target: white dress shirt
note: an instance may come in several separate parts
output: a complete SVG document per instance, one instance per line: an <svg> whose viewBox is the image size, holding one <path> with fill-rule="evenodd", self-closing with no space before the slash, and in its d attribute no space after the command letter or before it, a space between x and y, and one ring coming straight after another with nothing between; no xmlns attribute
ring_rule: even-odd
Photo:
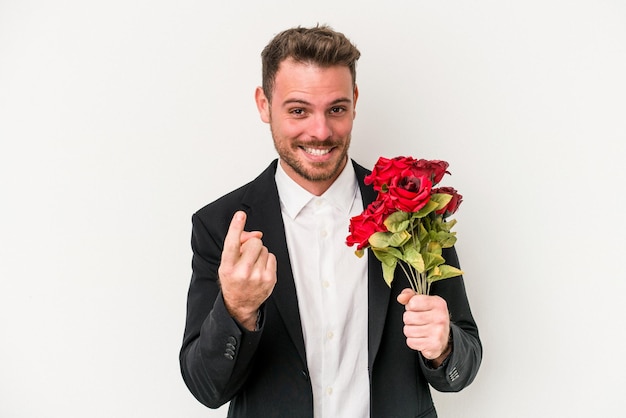
<svg viewBox="0 0 626 418"><path fill-rule="evenodd" d="M369 417L368 326L367 255L359 259L354 253L354 249L345 244L350 218L361 213L363 209L362 199L352 164L349 161L339 177L323 195L318 197L305 190L288 177L279 163L275 177L279 193L288 249L295 282L306 352L307 361L313 392L315 418Z"/></svg>

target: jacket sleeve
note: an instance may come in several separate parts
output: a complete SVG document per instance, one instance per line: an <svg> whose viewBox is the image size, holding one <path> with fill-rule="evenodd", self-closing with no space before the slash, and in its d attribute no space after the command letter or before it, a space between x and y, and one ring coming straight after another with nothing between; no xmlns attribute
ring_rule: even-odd
<svg viewBox="0 0 626 418"><path fill-rule="evenodd" d="M221 257L225 232L224 228L214 228L214 223L218 225L224 222L211 222L212 231L197 213L192 218L192 276L188 294L186 326L180 356L180 365L183 378L190 391L203 404L211 408L217 408L229 401L236 395L247 379L262 332L262 327L257 331L251 332L240 326L230 315L226 309L219 287L217 271Z"/></svg>
<svg viewBox="0 0 626 418"><path fill-rule="evenodd" d="M424 375L433 388L442 392L457 392L468 386L477 375L482 359L482 347L477 326L472 315L466 293L463 278L459 276L454 278L446 279L433 284L431 293L440 296L446 300L451 319L452 351L450 355L439 368L434 369L429 366L429 362L422 357L420 363L421 368ZM459 267L458 259L454 248L449 248L444 255L447 264Z"/></svg>

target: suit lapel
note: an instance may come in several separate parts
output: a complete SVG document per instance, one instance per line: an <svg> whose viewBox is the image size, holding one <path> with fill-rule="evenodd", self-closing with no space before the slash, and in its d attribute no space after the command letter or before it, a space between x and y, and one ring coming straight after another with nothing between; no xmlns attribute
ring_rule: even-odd
<svg viewBox="0 0 626 418"><path fill-rule="evenodd" d="M390 288L387 286L382 278L382 268L380 263L370 250L368 253L368 322L369 326L368 337L368 363L370 372L371 372L381 340L390 298ZM364 208L377 198L377 192L372 187L364 185L364 177L370 172L354 162L353 163L359 184L362 197Z"/></svg>
<svg viewBox="0 0 626 418"><path fill-rule="evenodd" d="M248 193L244 197L242 203L247 206L248 219L245 230L258 230L263 232L263 241L265 245L277 258L277 281L272 296L268 299L268 303L274 303L281 315L289 334L303 361L306 365L306 357L300 317L294 280L287 247L277 188L275 182L275 174L277 163L276 159L250 186Z"/></svg>

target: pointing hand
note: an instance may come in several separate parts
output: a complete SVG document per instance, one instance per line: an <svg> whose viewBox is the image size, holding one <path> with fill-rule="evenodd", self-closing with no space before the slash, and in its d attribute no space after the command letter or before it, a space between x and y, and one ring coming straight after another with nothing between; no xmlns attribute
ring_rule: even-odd
<svg viewBox="0 0 626 418"><path fill-rule="evenodd" d="M222 293L227 310L237 321L249 330L255 330L259 306L271 295L276 282L276 257L263 245L261 231L244 231L246 220L246 213L238 210L234 215L225 238L221 261L218 271Z"/></svg>

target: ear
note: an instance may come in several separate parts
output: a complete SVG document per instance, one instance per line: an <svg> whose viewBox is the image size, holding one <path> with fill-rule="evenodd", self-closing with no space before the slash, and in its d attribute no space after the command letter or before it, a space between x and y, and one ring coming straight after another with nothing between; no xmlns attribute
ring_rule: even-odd
<svg viewBox="0 0 626 418"><path fill-rule="evenodd" d="M353 94L353 120L356 116L356 105L358 98L359 94L358 87L355 83Z"/></svg>
<svg viewBox="0 0 626 418"><path fill-rule="evenodd" d="M257 87L255 91L255 101L262 121L266 123L270 123L270 105L269 101L265 95L262 87Z"/></svg>

